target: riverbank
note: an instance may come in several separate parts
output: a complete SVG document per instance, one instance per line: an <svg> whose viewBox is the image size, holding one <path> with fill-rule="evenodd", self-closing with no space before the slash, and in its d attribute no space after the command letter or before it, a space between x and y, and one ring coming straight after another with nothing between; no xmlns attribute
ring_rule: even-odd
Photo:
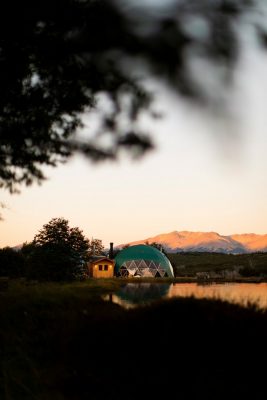
<svg viewBox="0 0 267 400"><path fill-rule="evenodd" d="M85 281L68 283L64 282L59 283L53 282L47 282L41 283L37 281L29 281L25 279L14 279L2 278L0 282L0 295L7 292L18 296L45 295L49 296L49 294L54 295L56 291L58 296L67 295L74 295L77 291L89 297L111 293L114 293L127 283L137 284L144 283L162 284L163 283L169 284L182 283L211 284L216 283L267 283L267 278L251 277L241 277L229 279L223 278L204 278L181 276L183 277L167 278L120 278L98 279L89 279Z"/></svg>
<svg viewBox="0 0 267 400"><path fill-rule="evenodd" d="M212 277L182 276L178 276L173 278L146 278L142 277L134 278L114 278L114 279L124 283L138 283L142 282L153 283L208 283L267 283L267 277L259 277L255 276L247 277L234 277L230 278L222 277Z"/></svg>
<svg viewBox="0 0 267 400"><path fill-rule="evenodd" d="M238 277L230 278L218 277L214 278L214 277L207 278L195 277L177 277L173 279L173 283L225 283L266 283L267 281L267 277Z"/></svg>

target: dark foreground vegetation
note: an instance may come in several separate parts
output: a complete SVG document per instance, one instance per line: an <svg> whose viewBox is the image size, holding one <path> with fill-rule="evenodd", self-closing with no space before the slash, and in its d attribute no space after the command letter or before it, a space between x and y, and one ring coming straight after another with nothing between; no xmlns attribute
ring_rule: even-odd
<svg viewBox="0 0 267 400"><path fill-rule="evenodd" d="M53 399L57 400L100 399L132 399L160 397L166 399L210 399L245 398L264 399L266 394L267 328L267 312L258 310L253 307L247 308L218 301L188 299L171 300L132 310L126 310L115 304L103 301L100 295L116 289L120 283L114 280L109 282L66 284L49 284L25 285L12 283L7 291L0 293L0 313L1 317L0 334L1 351L0 398L6 400Z"/></svg>

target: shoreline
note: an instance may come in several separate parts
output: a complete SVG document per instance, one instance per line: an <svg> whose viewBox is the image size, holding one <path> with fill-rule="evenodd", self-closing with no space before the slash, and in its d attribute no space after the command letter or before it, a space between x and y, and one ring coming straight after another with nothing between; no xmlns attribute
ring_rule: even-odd
<svg viewBox="0 0 267 400"><path fill-rule="evenodd" d="M239 277L228 279L230 278L212 278L186 277L177 277L173 278L112 278L121 281L125 283L178 283L200 283L198 284L217 283L267 283L267 277Z"/></svg>

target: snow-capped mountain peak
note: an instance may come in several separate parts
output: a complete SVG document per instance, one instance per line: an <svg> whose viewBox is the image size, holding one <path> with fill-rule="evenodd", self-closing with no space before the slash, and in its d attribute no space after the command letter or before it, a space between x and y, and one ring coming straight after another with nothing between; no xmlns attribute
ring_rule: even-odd
<svg viewBox="0 0 267 400"><path fill-rule="evenodd" d="M141 240L135 241L127 244L131 245L156 242L162 245L168 252L191 251L203 251L212 252L235 253L242 253L260 251L267 251L267 235L247 234L238 234L223 236L216 232L202 232L180 231L173 231L173 232L161 234ZM123 245L118 246L122 247Z"/></svg>

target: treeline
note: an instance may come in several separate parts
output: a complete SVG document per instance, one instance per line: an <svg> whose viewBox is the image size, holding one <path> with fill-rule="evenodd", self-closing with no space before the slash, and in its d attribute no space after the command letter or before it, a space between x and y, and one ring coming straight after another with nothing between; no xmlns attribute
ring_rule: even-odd
<svg viewBox="0 0 267 400"><path fill-rule="evenodd" d="M40 281L63 281L80 280L85 278L87 273L87 261L92 254L101 254L104 249L101 240L97 239L88 240L79 228L71 228L68 221L63 218L53 218L49 223L44 225L43 227L34 238L32 242L24 244L21 249L14 249L7 247L0 250L0 277L19 278L23 277Z"/></svg>
<svg viewBox="0 0 267 400"><path fill-rule="evenodd" d="M26 243L19 249L7 247L0 249L0 277L19 278L23 277L40 281L62 281L81 280L87 277L87 263L90 256L104 254L104 248L101 240L97 239L88 240L79 228L71 228L68 221L63 218L53 218L49 223L44 225L41 230L37 233L32 242ZM164 252L172 263L175 277L193 277L200 273L215 273L220 274L225 271L230 272L234 272L244 277L267 277L267 253L261 253L241 254L237 255L220 253L192 252L185 252L174 254ZM151 245L164 251L158 243L152 243Z"/></svg>
<svg viewBox="0 0 267 400"><path fill-rule="evenodd" d="M168 257L173 265L175 276L193 276L200 272L215 272L219 273L226 270L229 271L236 271L242 276L246 277L259 276L267 277L267 253L260 253L240 254L236 255L232 254L201 252L184 252L182 253L173 254L169 253Z"/></svg>

